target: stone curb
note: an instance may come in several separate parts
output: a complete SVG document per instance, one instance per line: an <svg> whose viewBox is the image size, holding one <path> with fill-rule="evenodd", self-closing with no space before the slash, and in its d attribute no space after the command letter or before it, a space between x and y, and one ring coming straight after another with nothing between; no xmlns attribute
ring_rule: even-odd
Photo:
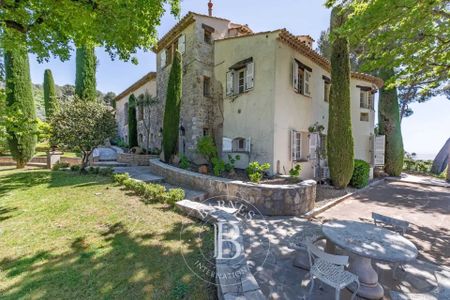
<svg viewBox="0 0 450 300"><path fill-rule="evenodd" d="M338 198L320 207L315 208L312 210L302 215L301 217L309 220L315 217L321 213L335 206L343 201L348 198L354 195L365 191L386 181L384 180L386 179L382 179L373 182L363 188Z"/></svg>
<svg viewBox="0 0 450 300"><path fill-rule="evenodd" d="M423 185L430 186L441 187L446 188L450 188L450 183L442 183L434 182L436 183L430 182L425 182L410 180L404 179L400 177L386 177L385 179L386 181L397 182L401 182L406 183Z"/></svg>
<svg viewBox="0 0 450 300"><path fill-rule="evenodd" d="M251 299L260 300L267 299L262 292L254 276L249 271L241 273L240 270L248 270L247 259L240 257L234 260L216 260L215 266L216 268L216 274L239 274L239 276L231 276L227 278L220 276L216 276L217 290L217 295L219 300L238 300ZM204 204L185 199L176 203L176 207L187 215L192 216L200 220L205 221L211 224L221 221L237 221L237 218L233 215L220 209L215 208ZM240 236L236 239L244 251L244 240L240 229ZM205 216L209 216L206 220Z"/></svg>

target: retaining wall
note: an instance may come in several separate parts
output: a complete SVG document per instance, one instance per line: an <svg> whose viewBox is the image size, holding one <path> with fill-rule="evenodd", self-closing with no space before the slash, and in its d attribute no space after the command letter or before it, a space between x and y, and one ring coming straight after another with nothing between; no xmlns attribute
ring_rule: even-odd
<svg viewBox="0 0 450 300"><path fill-rule="evenodd" d="M182 185L207 192L209 197L224 195L232 196L244 199L254 205L262 214L270 216L299 216L313 209L315 204L316 194L316 182L312 180L303 181L297 184L278 185L264 184L258 184L234 180L202 174L185 170L166 164L157 159L151 159L149 165L152 172L160 176L165 178L165 181L175 185Z"/></svg>

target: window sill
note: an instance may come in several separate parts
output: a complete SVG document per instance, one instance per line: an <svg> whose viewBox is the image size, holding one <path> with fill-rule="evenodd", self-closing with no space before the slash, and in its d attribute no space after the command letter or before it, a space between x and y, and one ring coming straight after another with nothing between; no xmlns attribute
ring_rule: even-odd
<svg viewBox="0 0 450 300"><path fill-rule="evenodd" d="M309 95L309 96L299 92L296 92L294 89L294 93L298 95L300 95L306 98L312 99L312 95Z"/></svg>
<svg viewBox="0 0 450 300"><path fill-rule="evenodd" d="M298 160L293 160L293 162L298 163L304 163L310 161L307 159L300 159Z"/></svg>

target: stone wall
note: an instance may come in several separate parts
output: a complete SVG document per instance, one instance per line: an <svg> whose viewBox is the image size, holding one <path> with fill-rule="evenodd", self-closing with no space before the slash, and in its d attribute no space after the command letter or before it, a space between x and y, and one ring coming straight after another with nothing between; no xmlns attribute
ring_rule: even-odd
<svg viewBox="0 0 450 300"><path fill-rule="evenodd" d="M281 185L257 184L206 175L185 170L166 164L157 159L152 159L150 162L150 168L152 172L160 176L164 177L168 183L182 185L207 192L209 197L224 195L232 196L242 198L254 205L262 214L270 216L299 216L313 209L316 197L316 182L312 180L303 181L297 184Z"/></svg>
<svg viewBox="0 0 450 300"><path fill-rule="evenodd" d="M122 153L118 155L118 157L117 162L121 163L125 163L129 165L136 166L148 166L149 164L150 159L154 159L160 157L157 155L140 155L128 153Z"/></svg>
<svg viewBox="0 0 450 300"><path fill-rule="evenodd" d="M77 165L81 164L81 158L75 157L77 158L67 157L61 157L60 162L65 162L70 164L71 165ZM4 157L0 157L0 165L7 166L12 165L16 165L16 163L13 159L12 157L6 156ZM44 157L33 157L30 161L30 163L46 164L47 162L47 158L46 156Z"/></svg>

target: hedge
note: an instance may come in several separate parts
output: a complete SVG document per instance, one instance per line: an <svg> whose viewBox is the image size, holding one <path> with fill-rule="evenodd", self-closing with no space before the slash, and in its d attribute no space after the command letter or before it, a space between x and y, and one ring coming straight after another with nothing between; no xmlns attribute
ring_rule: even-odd
<svg viewBox="0 0 450 300"><path fill-rule="evenodd" d="M361 188L367 186L369 182L370 164L365 161L356 159L354 162L354 168L352 177L350 183L353 187L357 188Z"/></svg>

